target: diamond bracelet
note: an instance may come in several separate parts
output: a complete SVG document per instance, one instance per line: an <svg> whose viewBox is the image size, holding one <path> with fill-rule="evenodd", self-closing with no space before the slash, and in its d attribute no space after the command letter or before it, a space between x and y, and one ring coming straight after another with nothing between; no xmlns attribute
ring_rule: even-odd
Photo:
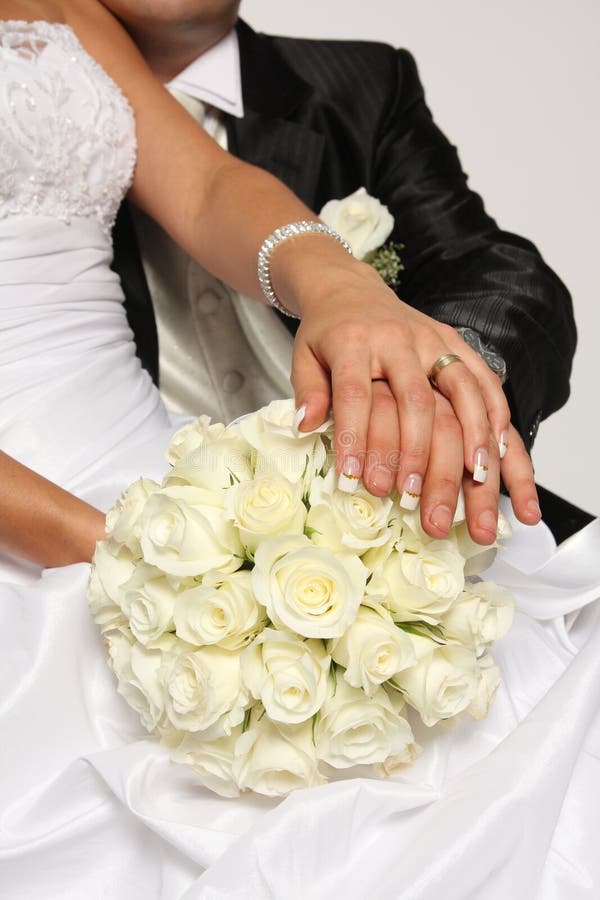
<svg viewBox="0 0 600 900"><path fill-rule="evenodd" d="M258 279L264 294L270 305L289 317L296 318L301 318L286 308L279 300L272 286L270 271L270 258L274 250L285 240L305 233L315 233L327 235L333 238L352 256L352 251L348 243L334 230L322 223L308 220L304 220L282 226L277 229L265 239L258 253Z"/></svg>

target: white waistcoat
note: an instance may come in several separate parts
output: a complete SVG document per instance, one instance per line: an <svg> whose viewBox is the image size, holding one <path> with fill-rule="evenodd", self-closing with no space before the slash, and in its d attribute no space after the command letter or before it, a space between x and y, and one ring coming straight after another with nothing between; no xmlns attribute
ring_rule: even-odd
<svg viewBox="0 0 600 900"><path fill-rule="evenodd" d="M170 409L195 415L207 414L217 421L227 422L272 400L294 395L289 379L293 341L290 334L272 309L235 293L200 266L186 253L149 217L134 209L134 220L157 322L159 346L159 380L162 397ZM177 98L226 150L226 130L211 109L205 118L203 102L174 91Z"/></svg>

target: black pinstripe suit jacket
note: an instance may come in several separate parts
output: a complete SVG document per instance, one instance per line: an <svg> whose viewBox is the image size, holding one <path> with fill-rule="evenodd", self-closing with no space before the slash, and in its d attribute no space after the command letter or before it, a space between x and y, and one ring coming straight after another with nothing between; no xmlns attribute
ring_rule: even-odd
<svg viewBox="0 0 600 900"><path fill-rule="evenodd" d="M455 150L432 121L413 60L408 52L373 43L304 40L257 35L242 21L238 22L245 118L228 120L229 147L233 153L272 172L291 187L316 212L329 199L347 195L361 185L388 206L396 221L392 238L405 244L400 297L435 318L453 325L471 326L502 351L511 373L507 389L514 423L530 447L540 420L566 402L576 335L569 293L529 241L500 230L485 211L480 197L469 190ZM157 340L151 304L126 206L121 210L115 230L115 267L123 280L128 310L142 361L157 378Z"/></svg>

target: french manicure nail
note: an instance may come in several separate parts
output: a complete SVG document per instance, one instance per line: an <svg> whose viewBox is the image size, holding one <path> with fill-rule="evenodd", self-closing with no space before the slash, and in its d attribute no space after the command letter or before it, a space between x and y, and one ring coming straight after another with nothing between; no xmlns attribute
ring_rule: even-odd
<svg viewBox="0 0 600 900"><path fill-rule="evenodd" d="M487 480L489 464L489 455L487 449L483 448L480 448L475 452L474 463L473 482L483 483Z"/></svg>
<svg viewBox="0 0 600 900"><path fill-rule="evenodd" d="M338 477L338 489L348 493L354 493L358 487L361 470L361 463L359 457L347 456L344 460L342 471Z"/></svg>
<svg viewBox="0 0 600 900"><path fill-rule="evenodd" d="M503 430L500 435L498 443L499 447L499 456L501 460L505 457L508 447L508 430Z"/></svg>
<svg viewBox="0 0 600 900"><path fill-rule="evenodd" d="M438 505L434 510L431 516L431 521L434 526L446 533L449 531L453 521L453 512L448 506L442 505Z"/></svg>
<svg viewBox="0 0 600 900"><path fill-rule="evenodd" d="M296 432L298 431L299 427L303 420L306 414L307 409L306 404L302 404L295 412L293 420L293 427Z"/></svg>
<svg viewBox="0 0 600 900"><path fill-rule="evenodd" d="M404 483L400 500L400 506L405 509L411 511L417 508L420 498L422 487L422 477L417 474L411 474L406 479Z"/></svg>

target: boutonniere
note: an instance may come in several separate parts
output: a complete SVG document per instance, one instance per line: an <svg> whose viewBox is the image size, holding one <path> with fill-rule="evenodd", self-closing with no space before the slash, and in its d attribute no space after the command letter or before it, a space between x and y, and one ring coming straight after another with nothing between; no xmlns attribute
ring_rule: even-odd
<svg viewBox="0 0 600 900"><path fill-rule="evenodd" d="M361 188L341 200L332 200L325 204L319 214L323 222L343 237L349 244L355 257L373 266L385 282L394 290L400 282L399 274L404 269L399 252L405 245L395 242L386 242L394 227L394 219L387 208L376 198L368 194L365 188Z"/></svg>

